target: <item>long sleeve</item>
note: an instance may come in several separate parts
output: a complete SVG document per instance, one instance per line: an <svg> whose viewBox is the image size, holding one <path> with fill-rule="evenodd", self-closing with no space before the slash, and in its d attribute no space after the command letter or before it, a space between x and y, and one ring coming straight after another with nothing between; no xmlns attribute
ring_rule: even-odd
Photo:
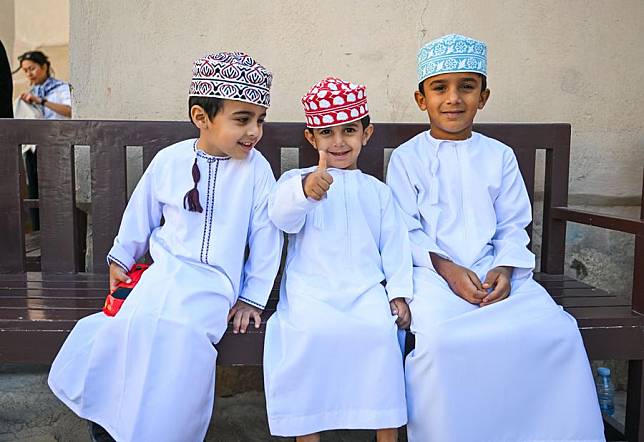
<svg viewBox="0 0 644 442"><path fill-rule="evenodd" d="M421 216L418 205L418 191L411 181L400 156L394 151L390 160L387 172L387 183L391 190L401 210L400 211L402 218L408 230L414 266L433 269L429 253L432 252L449 259L449 255L440 248L427 232L424 231L421 221ZM431 226L431 228L436 228L436 226Z"/></svg>
<svg viewBox="0 0 644 442"><path fill-rule="evenodd" d="M307 198L304 193L302 186L302 174L300 170L292 170L281 177L269 199L268 208L268 215L270 219L278 228L287 233L292 234L298 233L304 225L307 213L315 208L320 202Z"/></svg>
<svg viewBox="0 0 644 442"><path fill-rule="evenodd" d="M495 255L493 267L500 266L509 266L532 271L535 262L534 256L528 249L529 237L525 229L532 220L530 201L514 154L508 150L504 157L503 179L501 189L494 203L494 210L496 214L496 231L492 241Z"/></svg>
<svg viewBox="0 0 644 442"><path fill-rule="evenodd" d="M159 226L162 214L162 205L155 196L154 189L154 160L140 179L128 203L123 215L118 234L107 256L108 265L112 260L128 271L134 263L146 253L149 247L149 238L153 230Z"/></svg>
<svg viewBox="0 0 644 442"><path fill-rule="evenodd" d="M413 271L412 258L407 230L403 223L397 205L391 193L388 188L383 198L379 247L386 283L386 289L389 300L401 297L410 301L413 297Z"/></svg>
<svg viewBox="0 0 644 442"><path fill-rule="evenodd" d="M251 222L249 228L248 243L250 252L244 267L244 281L239 297L242 301L259 308L264 309L268 300L280 264L283 242L283 234L270 220L268 214L268 203L269 197L276 181L267 165L265 172L256 184L254 191L254 201Z"/></svg>

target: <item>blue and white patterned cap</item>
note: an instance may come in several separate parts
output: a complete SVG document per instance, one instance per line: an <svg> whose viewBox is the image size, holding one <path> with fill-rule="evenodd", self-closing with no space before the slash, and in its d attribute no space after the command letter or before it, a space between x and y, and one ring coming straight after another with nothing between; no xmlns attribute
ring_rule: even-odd
<svg viewBox="0 0 644 442"><path fill-rule="evenodd" d="M417 70L419 83L430 77L441 74L459 72L472 72L481 74L487 77L487 47L485 43L468 37L456 34L450 34L432 41L424 45L418 52L417 56L418 66Z"/></svg>

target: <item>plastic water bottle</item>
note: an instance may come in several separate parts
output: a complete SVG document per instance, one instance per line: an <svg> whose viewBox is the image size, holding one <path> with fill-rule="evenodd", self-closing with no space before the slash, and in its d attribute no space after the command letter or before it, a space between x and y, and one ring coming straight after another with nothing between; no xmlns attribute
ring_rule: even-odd
<svg viewBox="0 0 644 442"><path fill-rule="evenodd" d="M612 416L614 413L614 386L611 379L611 372L609 368L605 367L598 367L597 372L599 377L597 385L597 390L600 408L601 412L607 415Z"/></svg>

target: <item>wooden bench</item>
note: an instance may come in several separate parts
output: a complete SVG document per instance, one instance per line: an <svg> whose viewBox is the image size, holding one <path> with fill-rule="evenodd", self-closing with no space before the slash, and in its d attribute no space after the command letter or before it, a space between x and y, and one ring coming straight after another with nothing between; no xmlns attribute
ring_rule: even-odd
<svg viewBox="0 0 644 442"><path fill-rule="evenodd" d="M78 319L99 310L105 298L107 283L105 256L115 236L127 198L126 179L126 146L142 146L143 167L147 166L158 150L174 142L198 135L193 126L186 122L106 121L56 121L0 120L0 362L51 362L69 331ZM590 359L617 359L629 361L627 410L625 427L608 418L607 433L609 439L644 440L643 371L644 345L644 207L640 221L567 209L570 148L570 126L566 124L479 124L476 130L500 140L514 148L531 200L535 193L535 167L538 150L545 150L545 167L540 272L534 276L561 305L577 319ZM602 291L563 275L566 225L568 221L636 234L634 282L632 300ZM301 123L268 123L259 148L269 161L276 177L282 173L282 159L294 155L301 168L317 163L316 153L303 139ZM427 128L422 124L379 123L369 144L362 152L359 165L363 171L383 179L389 150ZM91 185L90 219L93 274L84 272L85 244L85 220L75 201L74 145L90 145ZM226 334L218 346L220 354L218 363L224 365L260 365L263 346L263 328L243 335ZM21 197L21 144L37 144L40 199L32 200ZM36 207L40 210L40 256L34 256L34 247L26 247L25 231L26 209ZM274 288L264 319L275 309L278 288Z"/></svg>

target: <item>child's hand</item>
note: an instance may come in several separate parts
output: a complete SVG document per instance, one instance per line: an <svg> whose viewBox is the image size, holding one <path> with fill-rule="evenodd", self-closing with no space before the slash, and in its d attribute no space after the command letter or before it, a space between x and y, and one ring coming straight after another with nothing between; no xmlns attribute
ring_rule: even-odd
<svg viewBox="0 0 644 442"><path fill-rule="evenodd" d="M110 293L116 289L119 282L124 282L128 283L132 281L124 269L114 262L111 262L109 268L109 273Z"/></svg>
<svg viewBox="0 0 644 442"><path fill-rule="evenodd" d="M479 305L488 294L475 272L446 259L442 258L437 255L430 253L432 261L436 270L446 281L453 292L465 300L473 304Z"/></svg>
<svg viewBox="0 0 644 442"><path fill-rule="evenodd" d="M411 322L411 315L410 310L405 299L403 298L395 298L389 302L391 310L392 315L397 315L398 317L396 323L400 329L407 330L409 329Z"/></svg>
<svg viewBox="0 0 644 442"><path fill-rule="evenodd" d="M257 330L261 326L261 317L260 315L262 311L256 307L246 303L241 300L237 300L236 302L229 312L227 320L229 321L233 318L233 333L245 333L249 325L251 317Z"/></svg>
<svg viewBox="0 0 644 442"><path fill-rule="evenodd" d="M312 198L319 201L325 196L333 181L332 176L327 171L327 152L325 151L319 150L319 163L317 169L313 172L306 176L303 182L303 189L306 197Z"/></svg>
<svg viewBox="0 0 644 442"><path fill-rule="evenodd" d="M481 307L500 301L508 297L511 291L511 279L513 271L512 267L499 266L492 269L487 273L483 286L486 291L492 289L482 301L480 304Z"/></svg>

